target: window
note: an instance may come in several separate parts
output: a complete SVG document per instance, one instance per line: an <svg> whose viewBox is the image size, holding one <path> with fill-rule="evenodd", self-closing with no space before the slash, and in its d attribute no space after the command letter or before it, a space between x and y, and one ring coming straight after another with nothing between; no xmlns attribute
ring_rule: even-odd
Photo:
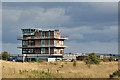
<svg viewBox="0 0 120 80"><path fill-rule="evenodd" d="M54 43L56 47L56 40L54 40Z"/></svg>
<svg viewBox="0 0 120 80"><path fill-rule="evenodd" d="M41 40L41 45L45 45L45 40Z"/></svg>
<svg viewBox="0 0 120 80"><path fill-rule="evenodd" d="M59 36L59 33L57 33L57 36Z"/></svg>
<svg viewBox="0 0 120 80"><path fill-rule="evenodd" d="M54 52L54 54L57 54L56 49L55 47Z"/></svg>
<svg viewBox="0 0 120 80"><path fill-rule="evenodd" d="M23 45L28 45L28 41L23 41Z"/></svg>
<svg viewBox="0 0 120 80"><path fill-rule="evenodd" d="M45 32L42 32L42 37L45 37Z"/></svg>
<svg viewBox="0 0 120 80"><path fill-rule="evenodd" d="M45 48L41 48L41 54L45 54Z"/></svg>
<svg viewBox="0 0 120 80"><path fill-rule="evenodd" d="M34 53L34 49L23 49L23 53Z"/></svg>
<svg viewBox="0 0 120 80"><path fill-rule="evenodd" d="M61 45L63 45L63 41L61 41Z"/></svg>
<svg viewBox="0 0 120 80"><path fill-rule="evenodd" d="M60 53L64 53L64 51L65 50L61 49Z"/></svg>

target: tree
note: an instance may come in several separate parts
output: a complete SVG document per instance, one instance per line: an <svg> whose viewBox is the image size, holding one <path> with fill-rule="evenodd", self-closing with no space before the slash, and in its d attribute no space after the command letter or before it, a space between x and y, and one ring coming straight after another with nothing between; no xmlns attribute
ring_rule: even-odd
<svg viewBox="0 0 120 80"><path fill-rule="evenodd" d="M108 58L107 59L105 54L104 57L103 62L108 62L109 61Z"/></svg>
<svg viewBox="0 0 120 80"><path fill-rule="evenodd" d="M85 60L85 63L90 65L91 64L99 64L100 62L100 60L99 55L98 57L95 53L91 53L85 58L84 62Z"/></svg>
<svg viewBox="0 0 120 80"><path fill-rule="evenodd" d="M111 52L109 55L110 56L112 56Z"/></svg>
<svg viewBox="0 0 120 80"><path fill-rule="evenodd" d="M2 58L3 60L7 60L8 56L11 56L7 53L9 52L4 51L3 53L2 51Z"/></svg>
<svg viewBox="0 0 120 80"><path fill-rule="evenodd" d="M113 57L111 57L107 60L111 61L114 61Z"/></svg>

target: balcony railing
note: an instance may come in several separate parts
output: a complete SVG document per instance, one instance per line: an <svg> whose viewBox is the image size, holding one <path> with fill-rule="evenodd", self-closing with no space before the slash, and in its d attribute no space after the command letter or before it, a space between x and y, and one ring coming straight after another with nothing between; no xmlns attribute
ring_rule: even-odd
<svg viewBox="0 0 120 80"><path fill-rule="evenodd" d="M55 39L53 38L58 39L63 39L67 40L68 38L68 36L54 37L56 36L45 37L47 36L43 37L45 36L36 36L23 38L23 37L18 36L17 38L18 40L29 39Z"/></svg>
<svg viewBox="0 0 120 80"><path fill-rule="evenodd" d="M57 46L53 45L31 45L33 46L29 45L24 45L26 46L18 46L18 48L38 48L42 47L40 48L45 47L63 47L64 48L68 46L59 46L55 45Z"/></svg>

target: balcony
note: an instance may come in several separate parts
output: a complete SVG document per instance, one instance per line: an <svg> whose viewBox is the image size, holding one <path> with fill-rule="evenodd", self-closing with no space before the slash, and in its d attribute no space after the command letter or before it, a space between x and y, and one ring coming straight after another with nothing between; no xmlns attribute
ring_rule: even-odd
<svg viewBox="0 0 120 80"><path fill-rule="evenodd" d="M18 46L18 48L49 48L47 47L56 48L66 48L68 46L61 46L49 45L38 45L30 46L32 45L27 45L25 46Z"/></svg>
<svg viewBox="0 0 120 80"><path fill-rule="evenodd" d="M19 36L18 35L17 40L23 40L36 39L59 39L68 40L68 36L55 37L55 36L46 37L45 35L45 37L39 36L28 37L24 38Z"/></svg>

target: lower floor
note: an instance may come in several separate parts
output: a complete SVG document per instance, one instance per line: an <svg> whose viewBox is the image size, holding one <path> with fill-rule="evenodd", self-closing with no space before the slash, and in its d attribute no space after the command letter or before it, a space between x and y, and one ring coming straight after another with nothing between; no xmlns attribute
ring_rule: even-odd
<svg viewBox="0 0 120 80"><path fill-rule="evenodd" d="M24 54L20 55L13 55L9 56L7 60L9 61L20 62L30 62L34 61L32 62L43 61L49 61L47 62L54 61L58 61L59 59L62 60L63 59L63 55L54 55L40 54Z"/></svg>
<svg viewBox="0 0 120 80"><path fill-rule="evenodd" d="M53 48L47 47L49 48L36 48L32 49L26 48L22 49L22 54L64 54L64 48Z"/></svg>

